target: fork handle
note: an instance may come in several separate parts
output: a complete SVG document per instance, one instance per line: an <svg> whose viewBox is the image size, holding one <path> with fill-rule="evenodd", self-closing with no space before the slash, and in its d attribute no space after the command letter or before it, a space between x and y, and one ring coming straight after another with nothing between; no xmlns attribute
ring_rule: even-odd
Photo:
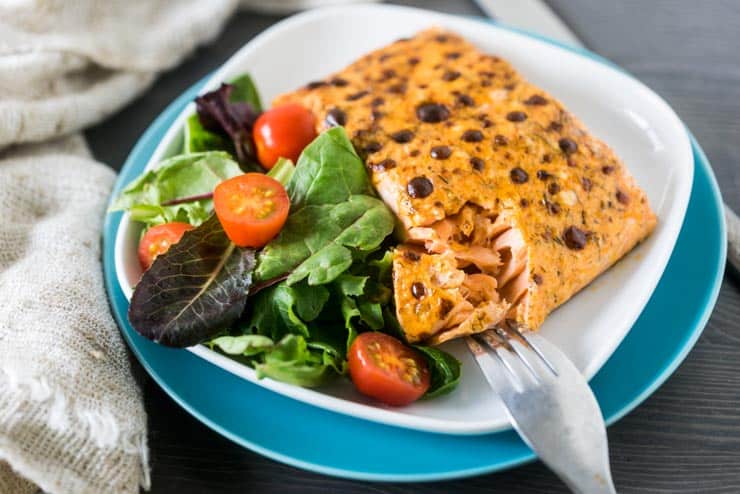
<svg viewBox="0 0 740 494"><path fill-rule="evenodd" d="M617 494L611 478L605 479L591 475L586 475L580 476L576 479L571 479L567 478L559 472L555 472L574 494Z"/></svg>

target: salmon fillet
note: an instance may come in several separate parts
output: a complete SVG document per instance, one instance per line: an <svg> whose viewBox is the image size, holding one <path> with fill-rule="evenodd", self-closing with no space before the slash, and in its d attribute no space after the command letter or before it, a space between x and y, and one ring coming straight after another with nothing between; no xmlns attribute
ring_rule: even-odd
<svg viewBox="0 0 740 494"><path fill-rule="evenodd" d="M437 343L483 330L509 316L535 330L549 314L633 248L655 228L656 220L645 194L613 151L593 135L553 97L525 80L509 63L496 56L484 54L455 33L434 28L367 54L337 74L277 98L274 103L300 102L317 116L318 131L337 125L344 126L367 166L375 189L397 216L402 244L394 254L394 295L397 315L408 341Z"/></svg>

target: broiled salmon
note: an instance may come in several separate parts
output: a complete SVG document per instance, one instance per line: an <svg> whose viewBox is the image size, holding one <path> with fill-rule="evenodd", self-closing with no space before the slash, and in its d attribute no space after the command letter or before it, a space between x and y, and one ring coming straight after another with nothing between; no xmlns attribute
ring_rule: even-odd
<svg viewBox="0 0 740 494"><path fill-rule="evenodd" d="M298 102L316 114L319 131L338 124L345 127L360 155L364 158L377 192L399 218L402 241L394 256L394 293L397 316L408 340L438 342L481 331L509 316L536 329L550 313L628 252L654 229L656 220L645 195L622 162L607 145L595 137L553 97L524 79L509 63L494 55L484 54L455 33L434 28L367 54L340 72L276 99L275 104Z"/></svg>

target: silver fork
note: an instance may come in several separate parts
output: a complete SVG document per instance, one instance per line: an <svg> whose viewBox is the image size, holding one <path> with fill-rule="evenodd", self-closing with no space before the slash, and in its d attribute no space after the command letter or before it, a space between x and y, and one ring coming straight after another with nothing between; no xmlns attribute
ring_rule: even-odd
<svg viewBox="0 0 740 494"><path fill-rule="evenodd" d="M606 430L599 406L585 379L570 360L558 349L542 337L531 332L524 334L516 323L509 321L486 331L466 338L466 342L488 382L504 403L513 426L524 440L547 466L556 473L573 492L593 494L616 493L611 477Z"/></svg>

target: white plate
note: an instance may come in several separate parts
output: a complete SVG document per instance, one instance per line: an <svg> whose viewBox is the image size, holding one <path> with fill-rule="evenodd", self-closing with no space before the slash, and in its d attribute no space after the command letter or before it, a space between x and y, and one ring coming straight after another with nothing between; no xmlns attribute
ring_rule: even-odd
<svg viewBox="0 0 740 494"><path fill-rule="evenodd" d="M205 88L210 91L222 82L247 71L253 76L266 103L279 94L291 90L343 68L364 53L433 25L439 25L456 31L487 52L504 57L533 82L557 97L597 135L610 145L625 162L647 194L660 220L652 237L549 317L540 333L563 350L589 379L596 373L620 343L648 301L668 261L680 229L689 198L693 175L693 162L689 140L681 122L668 105L647 87L625 74L590 59L533 38L483 22L404 7L377 5L364 5L306 12L278 23L249 42L215 73ZM463 376L459 388L448 396L397 409L382 407L361 397L345 379L319 390L310 390L266 379L257 380L254 371L199 345L188 349L206 360L248 380L285 395L321 407L362 418L415 429L454 434L476 434L496 431L509 426L505 411L461 343L452 342L444 347L463 361ZM129 297L141 273L135 252L140 228L124 216L116 240L116 271L122 290ZM148 163L147 170L181 148L183 121L194 109L192 103L172 126Z"/></svg>

